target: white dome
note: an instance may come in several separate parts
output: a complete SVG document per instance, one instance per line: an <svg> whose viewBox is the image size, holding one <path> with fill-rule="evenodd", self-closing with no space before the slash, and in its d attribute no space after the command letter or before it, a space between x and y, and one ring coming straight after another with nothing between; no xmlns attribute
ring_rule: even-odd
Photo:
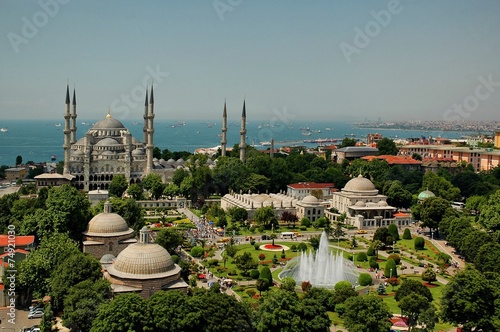
<svg viewBox="0 0 500 332"><path fill-rule="evenodd" d="M137 243L130 245L121 252L116 259L113 266L116 271L128 274L143 275L148 275L164 273L174 268L174 264L170 255L164 248L157 244L153 243Z"/></svg>
<svg viewBox="0 0 500 332"><path fill-rule="evenodd" d="M120 144L114 139L112 138L107 137L109 138L105 138L96 143L95 146L115 146Z"/></svg>
<svg viewBox="0 0 500 332"><path fill-rule="evenodd" d="M378 190L376 189L374 185L369 179L365 178L361 175L359 175L359 176L348 181L344 188L341 190L343 191L361 195L376 195L378 194Z"/></svg>
<svg viewBox="0 0 500 332"><path fill-rule="evenodd" d="M99 121L93 125L92 129L114 129L125 128L123 124L118 120L113 118L108 114L106 118Z"/></svg>
<svg viewBox="0 0 500 332"><path fill-rule="evenodd" d="M355 204L355 206L361 207L365 207L366 205L364 201L357 201Z"/></svg>
<svg viewBox="0 0 500 332"><path fill-rule="evenodd" d="M309 195L305 197L304 198L302 201L303 203L312 204L318 204L319 202L319 200L315 197L311 195Z"/></svg>

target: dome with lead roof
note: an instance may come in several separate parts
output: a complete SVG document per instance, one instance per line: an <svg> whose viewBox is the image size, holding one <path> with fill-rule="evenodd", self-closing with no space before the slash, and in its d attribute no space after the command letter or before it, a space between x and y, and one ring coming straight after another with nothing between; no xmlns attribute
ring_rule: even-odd
<svg viewBox="0 0 500 332"><path fill-rule="evenodd" d="M303 203L310 204L318 204L319 202L319 201L316 197L312 195L309 195L305 197L304 198L302 201Z"/></svg>
<svg viewBox="0 0 500 332"><path fill-rule="evenodd" d="M104 212L100 213L92 218L88 225L88 230L83 234L90 236L109 236L113 235L114 236L122 234L128 234L134 231L130 228L129 228L125 220L119 215L111 212L111 204L109 201L104 204Z"/></svg>
<svg viewBox="0 0 500 332"><path fill-rule="evenodd" d="M114 118L113 119L109 113L105 118L97 122L93 125L92 129L118 129L125 128L123 124L118 120Z"/></svg>
<svg viewBox="0 0 500 332"><path fill-rule="evenodd" d="M352 194L369 195L376 195L378 194L378 190L376 189L374 185L369 179L365 178L360 174L358 177L354 178L347 182L342 191L347 192L354 193Z"/></svg>

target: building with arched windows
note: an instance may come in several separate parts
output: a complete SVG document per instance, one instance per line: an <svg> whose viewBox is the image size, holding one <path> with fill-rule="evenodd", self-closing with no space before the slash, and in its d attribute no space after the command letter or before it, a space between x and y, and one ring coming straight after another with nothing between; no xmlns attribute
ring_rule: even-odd
<svg viewBox="0 0 500 332"><path fill-rule="evenodd" d="M143 135L142 141L132 136L129 130L117 119L113 118L109 111L105 118L95 123L80 139L76 139L77 128L76 123L76 93L73 91L72 110L70 114L70 97L68 85L66 93L66 105L64 135L64 162L63 175L74 175L73 185L79 189L87 191L99 189L108 189L110 183L115 175L120 174L126 177L128 183L138 183L153 170L154 97L152 86L149 101L148 100L148 92L146 90Z"/></svg>

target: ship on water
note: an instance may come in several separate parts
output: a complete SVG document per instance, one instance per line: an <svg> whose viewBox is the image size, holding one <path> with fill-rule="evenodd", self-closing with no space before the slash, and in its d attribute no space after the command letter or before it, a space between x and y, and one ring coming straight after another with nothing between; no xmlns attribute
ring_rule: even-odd
<svg viewBox="0 0 500 332"><path fill-rule="evenodd" d="M2 127L1 129L0 127L0 132L8 132L8 128L4 127Z"/></svg>

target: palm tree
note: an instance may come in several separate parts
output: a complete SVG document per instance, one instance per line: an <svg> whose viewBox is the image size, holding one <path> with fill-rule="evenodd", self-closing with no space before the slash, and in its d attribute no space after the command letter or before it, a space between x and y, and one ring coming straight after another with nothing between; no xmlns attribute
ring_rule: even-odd
<svg viewBox="0 0 500 332"><path fill-rule="evenodd" d="M270 235L270 239L272 240L272 244L274 247L275 243L275 239L278 237L276 233L272 233Z"/></svg>
<svg viewBox="0 0 500 332"><path fill-rule="evenodd" d="M382 242L379 240L374 240L372 243L373 248L375 251L376 257L378 260L378 251L382 246Z"/></svg>

